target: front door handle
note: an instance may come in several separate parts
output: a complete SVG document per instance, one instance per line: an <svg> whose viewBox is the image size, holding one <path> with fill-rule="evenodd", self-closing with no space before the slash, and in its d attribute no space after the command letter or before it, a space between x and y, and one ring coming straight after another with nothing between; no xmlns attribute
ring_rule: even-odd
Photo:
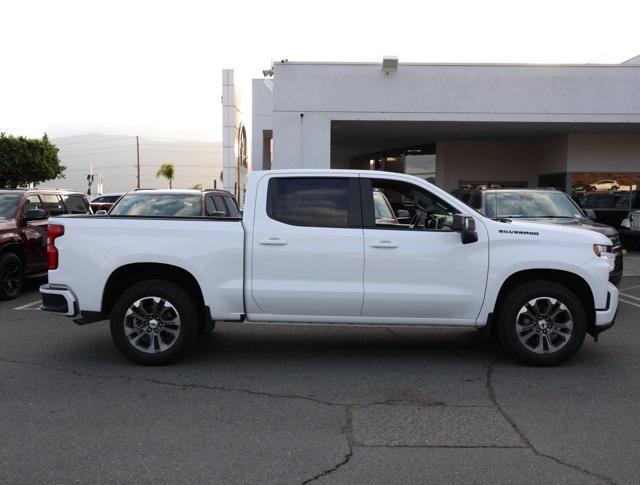
<svg viewBox="0 0 640 485"><path fill-rule="evenodd" d="M381 241L376 241L370 244L370 247L375 248L396 248L400 245L397 242L388 240L379 240Z"/></svg>
<svg viewBox="0 0 640 485"><path fill-rule="evenodd" d="M287 244L286 240L282 238L274 236L270 237L268 237L263 239L259 241L259 244L264 245L278 246L282 246Z"/></svg>

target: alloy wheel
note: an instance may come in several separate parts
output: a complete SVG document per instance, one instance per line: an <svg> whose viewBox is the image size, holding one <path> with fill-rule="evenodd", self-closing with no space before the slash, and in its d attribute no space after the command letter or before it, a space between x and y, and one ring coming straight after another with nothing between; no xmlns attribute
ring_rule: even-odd
<svg viewBox="0 0 640 485"><path fill-rule="evenodd" d="M530 351L539 354L547 354L557 352L567 345L573 333L573 318L567 306L559 300L549 297L539 297L528 301L518 312L515 324L517 337L522 345Z"/></svg>
<svg viewBox="0 0 640 485"><path fill-rule="evenodd" d="M139 351L146 353L158 353L166 351L172 347L177 341L181 331L181 323L180 316L176 308L168 300L154 296L149 296L137 300L128 307L124 319L124 333L130 344Z"/></svg>

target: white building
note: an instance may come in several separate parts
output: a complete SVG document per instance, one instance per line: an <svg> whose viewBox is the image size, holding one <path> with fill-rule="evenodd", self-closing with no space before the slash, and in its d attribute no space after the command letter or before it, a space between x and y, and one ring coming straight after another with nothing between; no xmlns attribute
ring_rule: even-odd
<svg viewBox="0 0 640 485"><path fill-rule="evenodd" d="M399 63L388 57L388 68L379 63L339 63L281 62L273 64L273 78L253 80L251 155L252 169L307 168L367 168L406 172L429 178L448 190L467 183L494 183L508 185L570 187L573 183L602 178L619 178L625 184L640 176L640 56L618 65L436 64Z"/></svg>

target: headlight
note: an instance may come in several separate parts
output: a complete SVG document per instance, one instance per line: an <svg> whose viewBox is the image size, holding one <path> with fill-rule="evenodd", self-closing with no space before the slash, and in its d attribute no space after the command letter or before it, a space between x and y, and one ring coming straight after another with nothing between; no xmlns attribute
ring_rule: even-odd
<svg viewBox="0 0 640 485"><path fill-rule="evenodd" d="M594 244L593 246L593 250L596 256L600 257L603 256L608 256L609 254L613 255L612 246L610 245L606 245Z"/></svg>

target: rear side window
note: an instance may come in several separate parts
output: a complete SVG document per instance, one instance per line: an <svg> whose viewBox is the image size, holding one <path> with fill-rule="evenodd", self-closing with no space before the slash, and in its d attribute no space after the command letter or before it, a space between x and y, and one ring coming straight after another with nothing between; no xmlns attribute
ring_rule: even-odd
<svg viewBox="0 0 640 485"><path fill-rule="evenodd" d="M74 214L85 214L89 212L89 206L85 198L81 195L67 195L63 197L66 206L69 213Z"/></svg>
<svg viewBox="0 0 640 485"><path fill-rule="evenodd" d="M229 215L232 217L238 217L240 214L240 212L235 201L232 197L228 196L224 196L224 199L226 203L228 210Z"/></svg>
<svg viewBox="0 0 640 485"><path fill-rule="evenodd" d="M54 216L64 214L65 212L64 206L61 199L58 195L50 194L42 194L41 197L44 207L45 211Z"/></svg>
<svg viewBox="0 0 640 485"><path fill-rule="evenodd" d="M271 218L287 224L299 226L332 227L349 227L349 178L321 178L305 177L303 178L275 178L270 180L267 206L268 214Z"/></svg>

